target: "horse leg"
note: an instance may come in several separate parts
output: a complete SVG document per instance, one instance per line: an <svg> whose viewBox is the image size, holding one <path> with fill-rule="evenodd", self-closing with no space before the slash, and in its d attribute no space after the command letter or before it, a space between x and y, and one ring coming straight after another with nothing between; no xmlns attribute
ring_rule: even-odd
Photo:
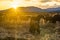
<svg viewBox="0 0 60 40"><path fill-rule="evenodd" d="M37 32L39 35L40 33L40 29L38 27Z"/></svg>
<svg viewBox="0 0 60 40"><path fill-rule="evenodd" d="M29 31L31 34L35 34L35 29L32 27L30 27Z"/></svg>

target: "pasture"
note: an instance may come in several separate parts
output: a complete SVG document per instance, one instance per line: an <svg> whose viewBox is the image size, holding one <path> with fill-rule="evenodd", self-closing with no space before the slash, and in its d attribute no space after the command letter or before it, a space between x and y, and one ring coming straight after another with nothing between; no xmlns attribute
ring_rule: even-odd
<svg viewBox="0 0 60 40"><path fill-rule="evenodd" d="M57 13L47 13L47 12L40 12L41 13L37 12L37 13L31 12L31 13L29 12L28 14L27 12L22 12L22 13L18 12L17 13L16 12L11 12L11 13L10 12L6 12L6 13L3 12L3 13L0 13L0 38L1 40L59 40L60 39L60 36L59 36L60 34L59 33L60 33L59 28L60 28L60 24L59 21L55 23L50 22L51 17L52 17L58 14ZM33 31L32 34L31 31ZM39 15L39 17L37 17ZM32 20L32 21L31 21ZM38 21L37 20L38 20ZM54 21L54 20L53 21ZM30 29L31 29L31 30ZM30 31L29 30L30 30Z"/></svg>

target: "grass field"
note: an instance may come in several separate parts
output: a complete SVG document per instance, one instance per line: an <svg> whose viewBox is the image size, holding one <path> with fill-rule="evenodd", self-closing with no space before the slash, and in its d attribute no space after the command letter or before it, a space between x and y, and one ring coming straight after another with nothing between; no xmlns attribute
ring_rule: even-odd
<svg viewBox="0 0 60 40"><path fill-rule="evenodd" d="M29 32L29 29L30 29L30 22L31 22L31 17L36 17L38 15L47 17L47 19L52 16L54 16L56 13L46 13L46 12L41 12L41 13L34 13L33 11L32 13L27 13L26 11L25 13L20 13L18 12L16 13L16 12L12 12L11 14L10 12L0 13L0 40L59 40L60 38L59 38L60 36L58 37L58 33L57 30L60 27L60 25L59 25L60 23L58 24L57 23L54 24L53 23L50 23L46 21L46 22L43 23L43 21L42 22L40 22L40 27L39 28L40 28L40 34L35 34L35 35L33 35ZM41 19L40 19L41 20ZM45 23L45 24L44 24ZM60 35L60 34L59 35Z"/></svg>

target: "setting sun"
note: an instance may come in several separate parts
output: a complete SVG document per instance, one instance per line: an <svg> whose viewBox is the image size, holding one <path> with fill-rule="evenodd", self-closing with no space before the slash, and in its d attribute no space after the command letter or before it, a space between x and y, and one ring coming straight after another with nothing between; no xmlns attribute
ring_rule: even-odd
<svg viewBox="0 0 60 40"><path fill-rule="evenodd" d="M10 6L15 9L18 7L21 7L28 6L26 1L21 0L17 1L19 0L15 0L11 2Z"/></svg>
<svg viewBox="0 0 60 40"><path fill-rule="evenodd" d="M13 7L15 10L17 8L19 3L17 2L12 2L11 7Z"/></svg>

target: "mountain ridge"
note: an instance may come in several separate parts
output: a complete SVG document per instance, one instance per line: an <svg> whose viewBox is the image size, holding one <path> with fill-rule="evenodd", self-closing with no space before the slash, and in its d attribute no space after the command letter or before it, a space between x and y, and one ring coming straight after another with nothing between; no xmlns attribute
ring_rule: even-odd
<svg viewBox="0 0 60 40"><path fill-rule="evenodd" d="M10 11L14 11L15 10L21 12L60 12L60 7L52 8L42 9L37 7L31 6L29 7L19 7L16 9L12 8L0 11L0 12L4 12L8 11L6 12Z"/></svg>

